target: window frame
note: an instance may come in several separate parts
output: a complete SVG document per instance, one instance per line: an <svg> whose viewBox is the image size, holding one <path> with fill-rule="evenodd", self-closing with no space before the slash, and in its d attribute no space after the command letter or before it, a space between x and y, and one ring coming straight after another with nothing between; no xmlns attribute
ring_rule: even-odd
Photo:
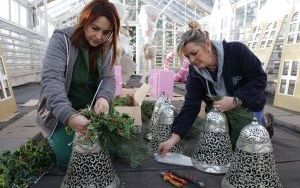
<svg viewBox="0 0 300 188"><path fill-rule="evenodd" d="M283 63L281 72L281 76L279 85L278 90L278 94L286 95L290 96L294 96L295 94L297 84L298 70L300 66L300 61L290 60L284 60ZM289 89L291 80L292 81L296 82L294 84L293 94L289 94ZM291 75L293 66L294 61L295 62L297 63L296 70L296 75ZM285 81L284 92L281 91L281 85L284 79ZM286 75L282 74L287 70L284 70L285 63L288 63L287 72L287 74Z"/></svg>

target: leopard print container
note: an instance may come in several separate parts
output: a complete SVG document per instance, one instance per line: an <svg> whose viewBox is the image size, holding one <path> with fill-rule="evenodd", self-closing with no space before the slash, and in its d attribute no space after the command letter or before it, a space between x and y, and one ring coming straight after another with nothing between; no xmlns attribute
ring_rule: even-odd
<svg viewBox="0 0 300 188"><path fill-rule="evenodd" d="M171 129L173 121L177 114L175 109L174 106L170 105L170 103L164 103L159 110L157 114L158 114L157 119L153 121L156 123L154 131L153 138L151 141L151 146L153 153L157 152L159 144L164 141L170 138L171 134ZM182 142L178 142L170 151L171 152L183 153L184 151L184 147Z"/></svg>
<svg viewBox="0 0 300 188"><path fill-rule="evenodd" d="M225 114L214 110L211 110L207 115L204 127L200 134L199 139L197 143L196 148L192 157L192 161L195 168L204 172L216 174L222 174L226 173L230 165L232 154L232 148L228 128L227 120Z"/></svg>
<svg viewBox="0 0 300 188"><path fill-rule="evenodd" d="M273 150L269 135L266 129L255 120L252 123L243 128L238 139L236 151L235 151L231 165L222 182L222 188L260 188L262 187L267 188L282 188L282 186L275 168L275 162L273 154Z"/></svg>
<svg viewBox="0 0 300 188"><path fill-rule="evenodd" d="M73 150L72 155L70 161L67 171L62 183L61 188L107 188L115 188L119 187L120 181L117 175L113 169L112 163L109 156L107 152L103 150L98 142L94 143L91 147L88 143L77 136L76 135L74 139Z"/></svg>
<svg viewBox="0 0 300 188"><path fill-rule="evenodd" d="M160 107L170 103L169 100L165 94L162 94L156 102L154 106L154 109L152 115L149 129L149 133L153 135L156 130L156 127L158 118L158 114Z"/></svg>

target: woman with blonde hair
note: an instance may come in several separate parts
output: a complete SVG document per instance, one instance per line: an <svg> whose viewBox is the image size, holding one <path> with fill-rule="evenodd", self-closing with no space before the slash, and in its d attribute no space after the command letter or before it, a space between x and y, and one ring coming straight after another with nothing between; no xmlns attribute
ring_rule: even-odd
<svg viewBox="0 0 300 188"><path fill-rule="evenodd" d="M264 93L267 82L267 77L262 68L260 60L243 44L239 42L229 42L223 41L221 42L210 40L208 32L202 31L199 24L195 21L189 23L190 29L183 34L178 46L178 53L181 58L185 57L189 59L190 63L186 86L186 92L184 104L179 114L175 120L172 127L172 134L170 138L160 144L158 151L163 157L186 133L190 129L200 110L201 102L204 101L208 107L213 107L218 110L223 112L232 110L241 106L250 109L257 118L259 122L265 125L271 137L273 133L272 124L272 115L268 114L265 117L263 110L266 99ZM223 99L213 102L208 96L218 96Z"/></svg>

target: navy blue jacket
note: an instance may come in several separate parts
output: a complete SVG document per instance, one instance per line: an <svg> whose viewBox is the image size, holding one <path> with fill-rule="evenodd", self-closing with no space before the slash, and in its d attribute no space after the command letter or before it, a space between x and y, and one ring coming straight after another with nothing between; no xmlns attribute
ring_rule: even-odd
<svg viewBox="0 0 300 188"><path fill-rule="evenodd" d="M223 75L225 87L229 95L238 97L242 102L244 107L246 107L255 112L262 111L265 104L265 97L264 93L267 82L267 77L262 68L260 60L243 44L239 42L229 42L223 41L224 56ZM212 103L208 97L208 91L205 78L198 73L191 64L189 67L189 74L187 78L185 99L184 104L179 114L174 121L172 128L172 132L177 134L181 137L183 137L192 125L196 118L200 110L201 101L203 101L208 105L212 105ZM213 96L217 94L209 81L209 88Z"/></svg>

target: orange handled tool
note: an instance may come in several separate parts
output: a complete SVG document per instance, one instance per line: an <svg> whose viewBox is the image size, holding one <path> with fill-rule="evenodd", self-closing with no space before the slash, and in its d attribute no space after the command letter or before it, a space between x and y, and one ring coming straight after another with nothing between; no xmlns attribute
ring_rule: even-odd
<svg viewBox="0 0 300 188"><path fill-rule="evenodd" d="M187 182L187 181L181 178L179 178L171 174L173 173L169 172L162 172L159 174L163 175L163 180L167 182L168 182L176 187L181 188L188 183Z"/></svg>
<svg viewBox="0 0 300 188"><path fill-rule="evenodd" d="M183 186L183 184L182 183L177 181L173 179L169 176L168 175L164 175L163 177L164 181L166 181L175 186L175 187L182 188Z"/></svg>
<svg viewBox="0 0 300 188"><path fill-rule="evenodd" d="M171 173L173 172L165 172L165 174L166 174L172 178L172 179L177 181L185 185L188 183L187 180L184 179L176 176L173 174Z"/></svg>

